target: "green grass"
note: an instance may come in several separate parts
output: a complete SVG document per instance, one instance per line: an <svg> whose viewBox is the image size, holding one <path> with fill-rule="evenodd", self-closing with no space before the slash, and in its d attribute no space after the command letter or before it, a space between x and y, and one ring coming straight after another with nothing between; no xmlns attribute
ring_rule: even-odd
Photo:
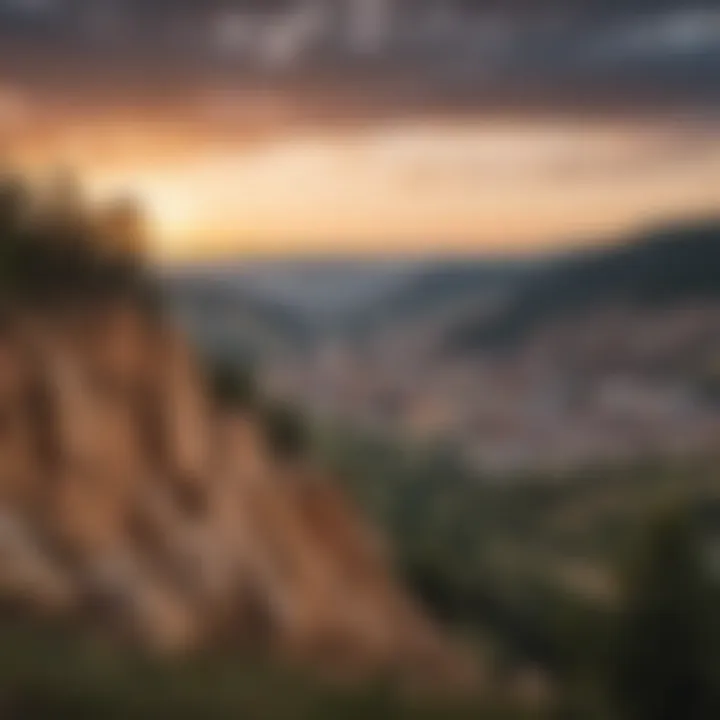
<svg viewBox="0 0 720 720"><path fill-rule="evenodd" d="M211 655L172 660L152 658L89 635L75 628L8 618L0 624L0 716L7 720L47 720L57 718L76 720L156 720L160 718L214 720L245 717L254 720L393 720L417 720L487 718L491 720L529 720L530 716L508 707L501 708L486 701L427 698L414 700L401 697L390 684L360 685L324 683L310 674L276 666L264 660L228 655Z"/></svg>

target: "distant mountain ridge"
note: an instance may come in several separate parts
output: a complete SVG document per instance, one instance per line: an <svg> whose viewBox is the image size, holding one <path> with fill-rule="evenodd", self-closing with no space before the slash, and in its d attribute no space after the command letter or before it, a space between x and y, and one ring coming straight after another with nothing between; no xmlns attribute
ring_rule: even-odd
<svg viewBox="0 0 720 720"><path fill-rule="evenodd" d="M531 274L524 285L502 310L490 319L472 320L451 331L448 342L451 349L474 349L509 346L518 343L545 323L575 315L612 303L619 303L642 306L658 306L695 300L720 300L720 219L710 219L692 224L677 224L649 231L621 243L574 254Z"/></svg>
<svg viewBox="0 0 720 720"><path fill-rule="evenodd" d="M203 346L217 346L217 339L208 338L221 323L221 317L233 317L233 327L224 326L222 343L236 350L238 344L256 348L265 345L268 336L281 345L305 345L328 335L352 335L368 333L402 322L422 321L439 310L450 310L461 301L483 297L522 279L534 264L529 261L469 257L455 258L314 258L251 260L243 263L203 264L160 272L161 283L172 306Z"/></svg>
<svg viewBox="0 0 720 720"><path fill-rule="evenodd" d="M232 274L222 275L201 271L188 270L161 274L159 281L169 305L170 312L191 336L204 354L219 359L228 358L253 360L267 352L303 345L312 338L314 330L302 313L279 301L262 295L247 288L241 279Z"/></svg>
<svg viewBox="0 0 720 720"><path fill-rule="evenodd" d="M366 333L398 323L421 322L430 316L445 311L451 312L463 303L487 299L491 296L514 287L523 280L536 264L532 260L495 259L471 257L429 261L391 291L360 308L345 319L346 330L356 333Z"/></svg>
<svg viewBox="0 0 720 720"><path fill-rule="evenodd" d="M720 298L720 218L656 228L610 244L548 257L496 258L478 257L360 261L334 259L269 261L195 267L163 274L161 279L175 313L200 346L213 355L258 357L311 347L329 336L369 340L372 334L429 330L450 352L512 346L548 323L617 303L644 307Z"/></svg>

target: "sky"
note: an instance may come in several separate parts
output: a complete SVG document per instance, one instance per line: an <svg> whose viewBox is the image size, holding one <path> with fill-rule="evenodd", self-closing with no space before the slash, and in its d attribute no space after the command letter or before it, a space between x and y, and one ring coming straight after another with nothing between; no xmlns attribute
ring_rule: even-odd
<svg viewBox="0 0 720 720"><path fill-rule="evenodd" d="M132 194L146 206L156 254L163 258L207 257L216 254L466 252L508 252L587 241L664 220L720 213L720 2L714 0L159 0L0 0L0 155L33 173L66 166L80 174L93 198Z"/></svg>

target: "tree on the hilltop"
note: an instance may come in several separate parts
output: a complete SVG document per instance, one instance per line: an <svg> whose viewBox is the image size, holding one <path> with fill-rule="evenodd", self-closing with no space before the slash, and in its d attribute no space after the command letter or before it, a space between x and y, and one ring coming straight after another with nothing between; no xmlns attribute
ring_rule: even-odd
<svg viewBox="0 0 720 720"><path fill-rule="evenodd" d="M135 204L128 201L117 202L99 209L90 206L84 197L81 186L71 174L59 174L44 188L33 190L14 176L0 177L0 291L3 296L56 300L81 294L136 289L140 285L142 260L145 252L145 229L141 211Z"/></svg>

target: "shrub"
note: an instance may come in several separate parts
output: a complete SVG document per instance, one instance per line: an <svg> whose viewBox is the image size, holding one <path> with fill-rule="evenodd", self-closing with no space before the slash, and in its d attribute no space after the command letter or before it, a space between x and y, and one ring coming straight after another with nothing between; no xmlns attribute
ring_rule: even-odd
<svg viewBox="0 0 720 720"><path fill-rule="evenodd" d="M246 365L238 365L225 362L220 362L211 365L209 381L211 394L216 403L223 408L234 409L245 409L254 407L258 399L258 390L255 376L252 370Z"/></svg>
<svg viewBox="0 0 720 720"><path fill-rule="evenodd" d="M309 444L309 432L306 421L296 409L284 403L267 403L263 411L263 426L266 438L272 452L283 459L296 459L305 453Z"/></svg>

